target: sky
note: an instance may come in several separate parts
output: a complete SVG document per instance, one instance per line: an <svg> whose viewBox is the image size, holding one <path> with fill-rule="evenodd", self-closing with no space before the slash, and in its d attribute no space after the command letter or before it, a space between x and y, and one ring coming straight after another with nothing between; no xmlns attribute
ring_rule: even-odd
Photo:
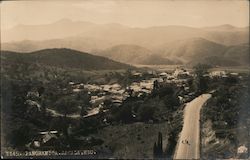
<svg viewBox="0 0 250 160"><path fill-rule="evenodd" d="M40 0L26 1L21 0L17 1L1 1L1 29L8 29L16 25L23 24L29 25L48 24L59 20L65 18L77 21L90 21L98 24L117 23L133 27L147 27L154 26L181 25L195 27L215 26L219 25L228 24L240 27L244 27L249 26L249 0L67 0Z"/></svg>

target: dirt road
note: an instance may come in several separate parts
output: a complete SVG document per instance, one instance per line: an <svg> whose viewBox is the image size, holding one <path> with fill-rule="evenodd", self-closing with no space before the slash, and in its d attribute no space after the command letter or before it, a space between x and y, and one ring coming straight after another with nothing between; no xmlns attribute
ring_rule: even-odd
<svg viewBox="0 0 250 160"><path fill-rule="evenodd" d="M199 159L200 157L199 149L200 141L199 143L200 137L200 110L201 108L204 104L211 96L211 94L203 94L196 98L192 101L188 103L187 104L184 110L184 122L182 131L181 131L177 146L174 157L174 159Z"/></svg>

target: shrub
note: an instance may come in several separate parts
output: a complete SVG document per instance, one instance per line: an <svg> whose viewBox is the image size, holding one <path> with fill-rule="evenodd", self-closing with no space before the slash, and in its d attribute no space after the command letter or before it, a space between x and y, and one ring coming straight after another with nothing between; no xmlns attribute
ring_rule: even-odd
<svg viewBox="0 0 250 160"><path fill-rule="evenodd" d="M153 107L149 106L141 106L138 111L139 119L142 121L149 121L147 120L153 119L154 114L155 110Z"/></svg>

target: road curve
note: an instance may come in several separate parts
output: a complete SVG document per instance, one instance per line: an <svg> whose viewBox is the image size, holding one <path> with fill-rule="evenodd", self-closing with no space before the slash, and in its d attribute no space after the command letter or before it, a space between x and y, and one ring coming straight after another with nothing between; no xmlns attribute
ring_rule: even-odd
<svg viewBox="0 0 250 160"><path fill-rule="evenodd" d="M200 152L199 147L200 141L199 143L200 137L200 110L203 105L211 96L211 94L203 94L196 98L192 101L186 104L186 106L184 110L184 122L183 126L178 142L174 157L174 159L199 159L200 157ZM187 139L188 143L184 141Z"/></svg>

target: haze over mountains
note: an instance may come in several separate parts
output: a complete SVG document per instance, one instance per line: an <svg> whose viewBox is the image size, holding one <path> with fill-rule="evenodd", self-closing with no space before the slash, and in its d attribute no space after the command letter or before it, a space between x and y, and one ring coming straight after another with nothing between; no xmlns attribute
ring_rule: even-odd
<svg viewBox="0 0 250 160"><path fill-rule="evenodd" d="M41 25L19 25L2 33L2 45L2 49L11 51L24 52L29 52L42 49L51 48L69 48L98 55L107 57L120 62L132 64L193 64L201 62L211 63L215 65L245 65L249 64L249 27L239 28L229 25L224 25L212 27L197 28L182 26L159 26L144 28L134 28L117 24L95 24L90 22L74 21L64 19L51 24Z"/></svg>

